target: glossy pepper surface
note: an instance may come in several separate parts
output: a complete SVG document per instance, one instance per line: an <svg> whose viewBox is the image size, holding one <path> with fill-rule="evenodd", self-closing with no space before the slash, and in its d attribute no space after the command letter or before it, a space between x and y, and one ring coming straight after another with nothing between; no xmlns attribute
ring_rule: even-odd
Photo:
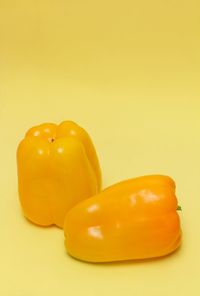
<svg viewBox="0 0 200 296"><path fill-rule="evenodd" d="M64 219L66 212L77 203L88 197L98 193L101 187L101 175L100 168L96 152L92 142L87 132L75 123L70 121L66 121L58 125L50 123L43 124L32 128L26 133L25 137L18 146L17 154L18 174L18 183L20 200L25 216L34 223L45 226L55 224L60 227L63 227Z"/></svg>
<svg viewBox="0 0 200 296"><path fill-rule="evenodd" d="M181 240L181 233L179 217L177 211L178 206L175 194L175 184L173 180L166 176L155 175L141 177L121 182L106 189L99 194L80 203L73 208L67 213L64 226L66 249L70 255L81 260L93 262L104 262L135 259L141 259L164 256L174 251L179 247Z"/></svg>

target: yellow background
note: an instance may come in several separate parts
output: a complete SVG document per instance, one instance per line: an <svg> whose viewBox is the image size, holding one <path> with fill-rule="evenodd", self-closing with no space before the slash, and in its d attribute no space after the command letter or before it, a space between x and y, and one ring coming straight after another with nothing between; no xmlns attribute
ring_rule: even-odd
<svg viewBox="0 0 200 296"><path fill-rule="evenodd" d="M200 111L200 0L143 0L139 1L131 0L116 1L112 0L78 0L0 0L0 133L1 137L0 160L0 294L5 296L76 295L88 296L113 295L152 295L157 296L190 295L200 295L199 277L200 251ZM101 163L103 173L104 187L123 179L146 174L158 173L171 175L177 181L177 194L183 210L181 214L183 233L183 247L175 254L164 259L137 263L131 263L93 265L79 262L67 256L64 247L63 232L56 228L43 229L32 225L23 218L18 201L15 153L18 142L29 127L46 121L59 122L66 119L72 119L87 129L94 141Z"/></svg>

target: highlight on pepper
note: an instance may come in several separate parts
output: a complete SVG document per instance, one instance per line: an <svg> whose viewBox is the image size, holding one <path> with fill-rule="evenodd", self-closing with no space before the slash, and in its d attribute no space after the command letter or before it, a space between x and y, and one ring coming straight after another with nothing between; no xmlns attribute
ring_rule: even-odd
<svg viewBox="0 0 200 296"><path fill-rule="evenodd" d="M72 256L83 261L94 262L107 262L125 260L153 258L164 256L173 252L181 245L181 234L180 219L177 211L179 209L175 192L175 183L170 177L159 175L151 175L123 181L108 188L96 195L79 203L68 212L65 219L64 229L65 237L65 245L68 253Z"/></svg>
<svg viewBox="0 0 200 296"><path fill-rule="evenodd" d="M48 226L54 224L62 228L65 216L67 211L79 202L99 192L101 188L101 172L99 163L95 149L91 139L87 132L75 123L71 121L65 121L58 125L51 123L46 123L32 128L26 133L25 137L18 146L17 153L18 181L19 195L21 204L25 217L36 224L43 226Z"/></svg>

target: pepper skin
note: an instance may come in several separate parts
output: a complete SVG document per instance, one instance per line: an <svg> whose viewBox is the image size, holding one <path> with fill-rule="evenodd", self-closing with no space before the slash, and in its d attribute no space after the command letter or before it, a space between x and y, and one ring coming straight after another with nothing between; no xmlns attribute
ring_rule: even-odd
<svg viewBox="0 0 200 296"><path fill-rule="evenodd" d="M34 223L43 226L48 226L54 224L62 228L66 212L77 203L99 192L101 187L101 173L95 149L87 132L75 123L70 121L66 121L58 125L50 123L46 123L32 128L26 133L25 137L18 146L17 154L18 174L18 186L21 205L25 216Z"/></svg>
<svg viewBox="0 0 200 296"><path fill-rule="evenodd" d="M175 194L175 184L173 180L166 176L154 175L146 176L121 182L106 189L99 194L81 202L73 208L67 213L64 226L65 238L65 245L68 252L71 256L84 261L93 262L107 262L125 260L150 258L164 256L174 251L179 247L181 240L181 236L180 221L177 212L177 200Z"/></svg>

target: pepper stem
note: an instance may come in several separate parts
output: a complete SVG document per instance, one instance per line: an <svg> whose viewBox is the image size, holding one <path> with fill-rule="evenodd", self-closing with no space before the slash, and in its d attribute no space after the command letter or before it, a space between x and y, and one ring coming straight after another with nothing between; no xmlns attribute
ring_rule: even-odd
<svg viewBox="0 0 200 296"><path fill-rule="evenodd" d="M182 211L182 209L180 205L177 206L177 211Z"/></svg>

